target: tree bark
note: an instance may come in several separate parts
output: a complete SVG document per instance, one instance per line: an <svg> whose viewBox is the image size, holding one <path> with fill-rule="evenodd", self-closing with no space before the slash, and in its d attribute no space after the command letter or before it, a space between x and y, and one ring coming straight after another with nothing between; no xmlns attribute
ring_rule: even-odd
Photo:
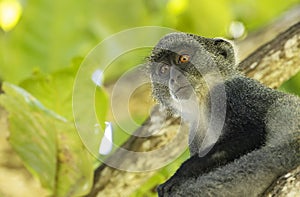
<svg viewBox="0 0 300 197"><path fill-rule="evenodd" d="M238 57L242 60L246 58L247 57L261 46L275 38L278 34L279 32L283 32L285 31L290 27L298 22L300 17L300 7L299 5L287 11L273 21L272 20L269 24L255 32L251 33L252 34L247 35L247 38L242 40L238 40L236 43L238 47Z"/></svg>
<svg viewBox="0 0 300 197"><path fill-rule="evenodd" d="M249 77L256 79L268 86L274 88L278 87L285 81L300 71L300 23L298 23L282 33L266 44L262 46L240 63L238 68ZM176 136L180 126L180 118L169 117L166 113L159 111L159 107L155 107L151 115L140 128L135 131L135 133L122 147L132 151L145 152L157 149L168 143ZM138 173L122 171L103 164L95 172L94 181L94 185L89 196L128 196L153 175L157 171L144 172ZM124 161L128 165L147 165L148 160L141 160L138 158L127 158L127 154L123 155L121 151L117 151L109 160L116 160L122 165ZM184 146L187 141L187 132L184 126L179 133L182 135L178 147ZM291 176L298 180L299 186L299 167L294 171L290 172ZM175 147L168 153L173 157L179 150ZM289 178L282 178L277 181L289 182ZM138 136L145 136L145 134L154 134L149 137L135 137ZM271 187L268 195L273 191ZM278 188L275 183L274 190ZM277 195L279 192L271 194ZM298 182L293 180L293 183Z"/></svg>

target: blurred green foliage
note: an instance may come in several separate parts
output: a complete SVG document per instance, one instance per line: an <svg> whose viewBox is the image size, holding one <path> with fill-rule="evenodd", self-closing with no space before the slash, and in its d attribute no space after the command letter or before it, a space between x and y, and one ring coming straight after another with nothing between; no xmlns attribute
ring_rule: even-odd
<svg viewBox="0 0 300 197"><path fill-rule="evenodd" d="M282 90L296 95L300 96L300 73L297 74L283 84L280 88Z"/></svg>
<svg viewBox="0 0 300 197"><path fill-rule="evenodd" d="M131 1L117 0L91 1L79 0L75 1L67 0L62 1L56 0L0 0L0 26L2 30L0 34L0 78L5 81L13 83L23 88L39 101L27 104L24 100L27 94L20 93L18 87L6 84L7 95L1 97L1 104L11 113L10 124L10 129L12 136L11 143L30 171L41 180L43 186L58 196L62 196L72 190L72 196L86 193L91 183L91 173L93 169L89 161L89 154L82 149L82 145L76 134L76 130L73 124L72 107L72 86L82 57L86 56L89 51L102 40L112 34L125 29L140 26L163 26L211 37L215 36L232 37L229 33L229 26L234 21L240 21L245 25L247 33L256 30L284 11L299 3L299 0L288 0L277 2L270 0L223 0L217 1L195 0L149 0ZM172 174L178 166L188 155L184 154L178 161L163 169L135 192L132 196L155 195L151 189ZM3 22L4 2L13 2L22 6L22 11L17 9L15 23L9 26ZM97 109L102 109L96 112L102 124L105 120L107 109L107 95L101 90L96 91ZM283 89L299 94L300 74L284 85ZM114 79L129 67L119 68L111 69L108 74ZM39 160L35 160L29 153L40 156ZM43 156L47 156L51 159L46 164ZM67 121L66 122L56 119L58 115ZM121 61L123 66L132 64ZM66 159L67 155L72 156L72 160ZM72 171L81 172L73 175ZM123 142L124 138L115 141ZM35 134L39 135L35 138L31 138ZM83 157L88 162L83 162ZM57 163L61 166L58 170ZM80 183L75 181L80 179ZM54 180L55 175L58 179Z"/></svg>
<svg viewBox="0 0 300 197"><path fill-rule="evenodd" d="M81 61L77 62L78 63L73 63L70 67L66 67L62 69L49 74L42 73L41 71L34 71L31 76L24 80L20 82L19 86L25 89L34 96L48 108L52 110L58 114L69 120L73 120L72 107L72 92L73 82L77 71Z"/></svg>
<svg viewBox="0 0 300 197"><path fill-rule="evenodd" d="M223 36L228 37L228 29L231 22L237 20L243 22L247 28L247 32L258 28L293 5L300 2L297 0L286 0L279 3L269 0L223 0L217 1L195 0L155 0L151 1L145 0L131 2L122 0L100 1L93 0L89 1L81 0L75 1L68 0L60 1L56 0L52 1L46 0L29 0L27 1L20 1L23 9L20 20L12 30L0 33L0 77L4 80L16 83L30 76L34 69L42 70L41 72L49 73L67 66L73 58L77 56L84 57L90 49L91 49L103 39L116 32L132 27L153 25L170 27L178 30L191 32L206 36ZM0 2L11 1L19 1L17 0L0 0Z"/></svg>

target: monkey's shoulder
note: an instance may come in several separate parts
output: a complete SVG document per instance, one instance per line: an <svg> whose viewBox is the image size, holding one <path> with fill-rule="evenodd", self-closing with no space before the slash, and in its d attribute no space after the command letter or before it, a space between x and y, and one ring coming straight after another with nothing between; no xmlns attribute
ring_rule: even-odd
<svg viewBox="0 0 300 197"><path fill-rule="evenodd" d="M269 88L259 82L255 80L241 75L236 76L231 78L225 81L225 86L227 103L232 107L242 110L251 109L255 109L260 111L264 111L266 110L277 101L288 96L287 94L280 91ZM251 113L251 111L245 111L245 113Z"/></svg>
<svg viewBox="0 0 300 197"><path fill-rule="evenodd" d="M271 139L279 139L283 137L283 135L300 131L300 101L299 97L266 87L266 86L253 79L242 76L237 76L226 81L225 83L227 106L225 127L227 134L238 132L240 133L247 132L253 132L254 139L259 136L263 143Z"/></svg>

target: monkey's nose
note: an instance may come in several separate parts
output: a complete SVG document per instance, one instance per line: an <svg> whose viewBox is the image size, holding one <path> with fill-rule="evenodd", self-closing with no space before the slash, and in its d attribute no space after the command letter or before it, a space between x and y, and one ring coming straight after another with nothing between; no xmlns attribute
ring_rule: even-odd
<svg viewBox="0 0 300 197"><path fill-rule="evenodd" d="M184 77L184 76L178 69L171 67L170 74L170 83L172 84L176 83L180 84Z"/></svg>
<svg viewBox="0 0 300 197"><path fill-rule="evenodd" d="M175 81L172 77L170 80L171 85L172 84L176 83L175 82Z"/></svg>

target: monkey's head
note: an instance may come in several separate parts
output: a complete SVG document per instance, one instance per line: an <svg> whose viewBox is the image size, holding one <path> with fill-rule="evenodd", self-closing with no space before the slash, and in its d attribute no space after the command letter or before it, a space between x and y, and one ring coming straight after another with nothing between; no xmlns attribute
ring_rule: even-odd
<svg viewBox="0 0 300 197"><path fill-rule="evenodd" d="M235 68L235 57L233 47L230 43L222 39L213 39L201 37L196 35L181 33L171 33L162 38L154 48L150 57L148 66L150 70L154 98L161 104L172 111L176 106L174 107L178 101L190 100L193 95L199 100L203 95L207 94L208 89L206 76L211 76L218 73L220 77L225 79L236 73Z"/></svg>

